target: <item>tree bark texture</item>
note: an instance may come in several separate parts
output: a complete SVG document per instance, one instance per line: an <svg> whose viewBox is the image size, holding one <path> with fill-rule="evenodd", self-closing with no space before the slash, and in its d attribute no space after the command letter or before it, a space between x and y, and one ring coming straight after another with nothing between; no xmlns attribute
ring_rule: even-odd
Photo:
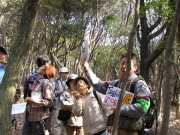
<svg viewBox="0 0 180 135"><path fill-rule="evenodd" d="M168 134L168 127L169 123L170 109L171 104L172 90L171 88L173 88L172 83L173 78L172 77L172 59L173 43L175 39L175 36L178 25L179 20L180 16L180 0L177 0L176 5L175 13L173 18L173 22L172 22L170 34L168 39L167 42L165 50L165 74L166 78L165 87L165 97L164 102L165 106L163 108L164 112L163 113L163 117L162 126L160 131L160 135L164 135Z"/></svg>
<svg viewBox="0 0 180 135"><path fill-rule="evenodd" d="M141 76L146 80L147 84L149 80L149 68L150 66L153 62L163 51L165 47L164 48L155 50L150 56L149 48L149 44L150 40L162 33L167 26L167 23L164 24L160 29L155 32L151 34L149 33L156 29L159 24L160 24L161 20L160 16L155 23L151 26L149 28L148 23L148 21L146 15L146 14L140 18L141 32L141 37L139 36L140 34L138 33L137 32L137 37L140 44L140 59L141 57L140 66L140 72ZM140 8L145 6L145 2L144 0L140 0ZM138 28L139 30L139 27Z"/></svg>
<svg viewBox="0 0 180 135"><path fill-rule="evenodd" d="M4 78L2 83L0 87L0 96L1 94L0 103L0 135L10 135L11 129L11 122L12 118L11 113L11 108L13 101L14 94L17 87L17 84L22 72L23 61L24 59L23 58L27 55L32 43L32 39L34 28L35 27L37 14L40 6L40 0L25 0L23 7L23 9L20 26L17 37L14 42L10 50L10 56L8 61Z"/></svg>
<svg viewBox="0 0 180 135"><path fill-rule="evenodd" d="M148 59L148 53L149 55L148 49L149 43L148 38L149 34L148 29L147 19L146 15L140 18L141 28L141 32L142 34L140 42L141 47L140 52L141 59L140 64L140 73L148 83L149 77L148 79L149 70L147 66L146 68L145 61L147 57ZM145 6L144 0L140 0L140 5L141 7Z"/></svg>
<svg viewBox="0 0 180 135"><path fill-rule="evenodd" d="M121 93L119 97L116 110L115 115L114 121L113 124L113 130L112 135L117 135L118 124L119 120L120 112L122 103L125 90L127 83L130 70L131 64L131 53L133 49L133 39L135 35L137 28L139 13L140 0L136 0L135 13L133 27L130 33L128 41L128 48L127 55L128 53L127 62L127 69L124 77L124 81L123 81Z"/></svg>

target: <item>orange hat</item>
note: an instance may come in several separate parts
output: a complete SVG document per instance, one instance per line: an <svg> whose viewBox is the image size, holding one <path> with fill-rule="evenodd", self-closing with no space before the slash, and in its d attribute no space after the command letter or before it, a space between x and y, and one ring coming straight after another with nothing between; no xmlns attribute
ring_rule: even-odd
<svg viewBox="0 0 180 135"><path fill-rule="evenodd" d="M56 71L55 67L48 64L46 64L46 72L45 70L47 78L50 79L55 78Z"/></svg>

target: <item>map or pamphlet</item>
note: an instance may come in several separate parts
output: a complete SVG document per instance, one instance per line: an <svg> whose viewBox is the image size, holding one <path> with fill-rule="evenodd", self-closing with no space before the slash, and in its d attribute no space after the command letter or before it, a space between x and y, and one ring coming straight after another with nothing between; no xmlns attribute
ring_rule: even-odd
<svg viewBox="0 0 180 135"><path fill-rule="evenodd" d="M35 91L31 92L31 97L34 101L38 102L42 100L42 92L38 92ZM32 107L40 107L40 105L34 104L32 104Z"/></svg>
<svg viewBox="0 0 180 135"><path fill-rule="evenodd" d="M24 103L12 104L12 108L11 113L12 115L17 114L24 113L25 112L26 104L27 104L25 101Z"/></svg>
<svg viewBox="0 0 180 135"><path fill-rule="evenodd" d="M60 100L63 104L64 105L72 105L73 104L70 100L70 96L69 98L70 94L69 96L68 92L63 92L60 96Z"/></svg>
<svg viewBox="0 0 180 135"><path fill-rule="evenodd" d="M89 52L90 54L89 49L89 45L90 43L88 39L86 39L81 47L82 59L84 59L84 58L88 60L89 58Z"/></svg>

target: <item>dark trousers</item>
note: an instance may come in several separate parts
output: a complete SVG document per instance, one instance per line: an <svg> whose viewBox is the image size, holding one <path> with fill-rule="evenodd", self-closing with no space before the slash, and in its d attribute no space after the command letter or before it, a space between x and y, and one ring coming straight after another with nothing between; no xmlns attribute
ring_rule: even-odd
<svg viewBox="0 0 180 135"><path fill-rule="evenodd" d="M96 135L106 135L105 132L106 134L106 130L102 130L104 131L101 131L97 133L93 134Z"/></svg>
<svg viewBox="0 0 180 135"><path fill-rule="evenodd" d="M22 135L32 135L32 131L31 122L27 120L29 119L26 117L25 118L24 124L22 130Z"/></svg>
<svg viewBox="0 0 180 135"><path fill-rule="evenodd" d="M25 119L22 131L22 135L45 135L45 120L44 120L33 122L28 121L28 113L26 113Z"/></svg>
<svg viewBox="0 0 180 135"><path fill-rule="evenodd" d="M22 135L45 135L45 130L44 126L45 122L44 120L34 122L30 122L26 120L25 119L24 127L23 125Z"/></svg>

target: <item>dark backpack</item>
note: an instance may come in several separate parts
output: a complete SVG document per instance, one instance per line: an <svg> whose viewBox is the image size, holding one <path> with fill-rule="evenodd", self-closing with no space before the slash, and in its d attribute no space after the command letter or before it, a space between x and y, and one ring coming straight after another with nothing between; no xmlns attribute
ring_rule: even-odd
<svg viewBox="0 0 180 135"><path fill-rule="evenodd" d="M150 106L147 112L143 117L142 133L144 135L145 133L144 129L148 129L152 128L152 127L154 123L155 120L156 122L156 133L157 131L158 122L157 119L157 106L158 106L157 102L156 91L154 90L152 90L149 97L150 99ZM140 77L139 77L135 79L131 84L129 91L133 93L134 93L135 86L136 84L139 80L144 80ZM114 113L112 114L108 117L107 126L112 126L114 119L115 114ZM119 80L115 85L115 87L117 87L119 82ZM136 99L134 98L132 102L136 102L134 100Z"/></svg>
<svg viewBox="0 0 180 135"><path fill-rule="evenodd" d="M158 125L157 118L157 113L158 109L157 111L158 104L156 95L156 91L155 90L151 90L153 91L150 91L150 97L149 95L150 101L150 106L146 114L144 115L143 120L144 120L143 124L143 128L147 128L148 129L152 128L153 125L155 120L156 120L156 129ZM135 86L136 84L139 80L144 80L140 77L137 78L131 83L130 92L134 93Z"/></svg>
<svg viewBox="0 0 180 135"><path fill-rule="evenodd" d="M36 80L38 76L36 72L33 72L30 76L29 74L29 78L28 76L26 80L25 79L24 88L24 100L28 95L30 98L31 94L31 88L33 84Z"/></svg>

